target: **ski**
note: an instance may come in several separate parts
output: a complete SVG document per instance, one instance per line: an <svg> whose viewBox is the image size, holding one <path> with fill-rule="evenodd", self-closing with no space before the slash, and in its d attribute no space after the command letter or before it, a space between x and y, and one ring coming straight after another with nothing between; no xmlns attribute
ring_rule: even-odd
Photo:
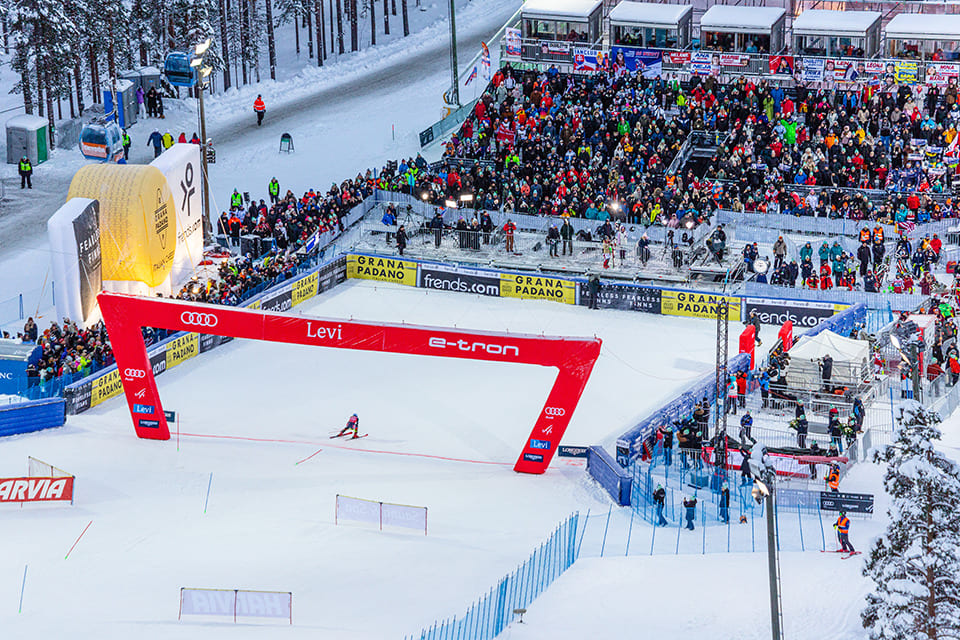
<svg viewBox="0 0 960 640"><path fill-rule="evenodd" d="M366 434L355 435L357 436L352 436L348 439L356 439L368 437L369 433L364 433ZM330 436L330 439L334 439L344 437L345 437L349 434L338 434Z"/></svg>
<svg viewBox="0 0 960 640"><path fill-rule="evenodd" d="M861 553L863 552L856 551L843 556L842 555L842 559L848 559L854 556L863 554Z"/></svg>
<svg viewBox="0 0 960 640"><path fill-rule="evenodd" d="M822 553L846 553L844 550L840 549L836 550L821 550Z"/></svg>

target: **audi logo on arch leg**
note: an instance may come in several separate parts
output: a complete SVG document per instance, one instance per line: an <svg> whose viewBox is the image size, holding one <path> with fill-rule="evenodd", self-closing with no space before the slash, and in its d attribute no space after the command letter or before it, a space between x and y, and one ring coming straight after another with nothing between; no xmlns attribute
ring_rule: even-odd
<svg viewBox="0 0 960 640"><path fill-rule="evenodd" d="M146 374L144 370L140 369L126 368L123 373L124 377L134 379L139 379L144 378Z"/></svg>
<svg viewBox="0 0 960 640"><path fill-rule="evenodd" d="M188 325L204 327L215 327L218 323L218 317L214 314L198 312L193 312L185 311L181 314L180 318L182 322Z"/></svg>
<svg viewBox="0 0 960 640"><path fill-rule="evenodd" d="M544 415L548 417L560 417L565 415L565 409L560 407L546 407L544 410Z"/></svg>

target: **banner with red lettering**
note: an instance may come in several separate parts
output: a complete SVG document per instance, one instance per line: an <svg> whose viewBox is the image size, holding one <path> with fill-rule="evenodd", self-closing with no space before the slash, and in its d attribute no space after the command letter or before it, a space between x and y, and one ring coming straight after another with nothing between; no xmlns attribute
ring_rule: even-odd
<svg viewBox="0 0 960 640"><path fill-rule="evenodd" d="M560 371L514 468L518 472L543 473L549 465L577 405L600 352L601 340L597 338L574 338L457 330L423 326L370 323L287 315L259 310L192 303L170 299L148 298L103 292L98 299L117 363L121 381L137 434L141 438L167 440L170 434L141 332L142 326L231 337L336 348L540 365L556 368Z"/></svg>
<svg viewBox="0 0 960 640"><path fill-rule="evenodd" d="M61 501L72 502L73 496L74 477L21 477L19 478L0 478L0 503L48 502L53 501Z"/></svg>

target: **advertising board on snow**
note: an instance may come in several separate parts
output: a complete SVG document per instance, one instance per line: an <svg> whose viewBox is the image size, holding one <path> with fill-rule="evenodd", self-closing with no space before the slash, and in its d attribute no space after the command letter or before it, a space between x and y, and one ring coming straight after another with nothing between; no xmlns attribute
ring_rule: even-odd
<svg viewBox="0 0 960 640"><path fill-rule="evenodd" d="M413 261L364 255L348 255L347 260L347 276L351 278L357 278L389 282L416 287L417 283L417 262Z"/></svg>
<svg viewBox="0 0 960 640"><path fill-rule="evenodd" d="M813 301L785 300L758 298L744 298L744 308L745 317L749 317L751 312L756 311L761 323L781 325L788 320L796 327L809 328L817 326L823 321L831 317L850 305Z"/></svg>
<svg viewBox="0 0 960 640"><path fill-rule="evenodd" d="M735 296L725 296L712 294L680 291L663 290L661 294L661 314L668 315L715 319L717 312L717 305L721 300L726 299L729 306L729 320L734 321L740 321L740 298Z"/></svg>
<svg viewBox="0 0 960 640"><path fill-rule="evenodd" d="M501 273L499 277L501 282L500 293L502 297L553 301L568 304L576 304L577 283L571 280L551 277Z"/></svg>
<svg viewBox="0 0 960 640"><path fill-rule="evenodd" d="M501 293L501 280L497 275L482 271L436 264L425 264L420 265L420 275L419 284L421 288L499 297Z"/></svg>

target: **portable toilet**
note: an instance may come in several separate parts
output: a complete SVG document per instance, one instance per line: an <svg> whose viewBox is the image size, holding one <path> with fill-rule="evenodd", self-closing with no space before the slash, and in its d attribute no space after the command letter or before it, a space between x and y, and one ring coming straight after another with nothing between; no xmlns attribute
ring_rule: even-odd
<svg viewBox="0 0 960 640"><path fill-rule="evenodd" d="M23 156L27 156L33 166L47 161L49 154L49 124L48 119L33 115L23 114L9 119L6 123L7 164L17 164Z"/></svg>
<svg viewBox="0 0 960 640"><path fill-rule="evenodd" d="M136 98L136 87L130 80L118 79L116 83L116 91L119 96L117 103L117 121L121 128L125 129L136 123L138 114L138 106ZM106 85L103 88L105 114L109 116L114 110L114 92L112 86Z"/></svg>
<svg viewBox="0 0 960 640"><path fill-rule="evenodd" d="M138 69L140 76L140 86L142 86L144 93L148 92L150 88L154 88L160 90L161 69L151 66L145 66Z"/></svg>
<svg viewBox="0 0 960 640"><path fill-rule="evenodd" d="M139 70L134 69L118 72L118 78L120 79L130 81L134 86L134 94L141 85L141 76Z"/></svg>

